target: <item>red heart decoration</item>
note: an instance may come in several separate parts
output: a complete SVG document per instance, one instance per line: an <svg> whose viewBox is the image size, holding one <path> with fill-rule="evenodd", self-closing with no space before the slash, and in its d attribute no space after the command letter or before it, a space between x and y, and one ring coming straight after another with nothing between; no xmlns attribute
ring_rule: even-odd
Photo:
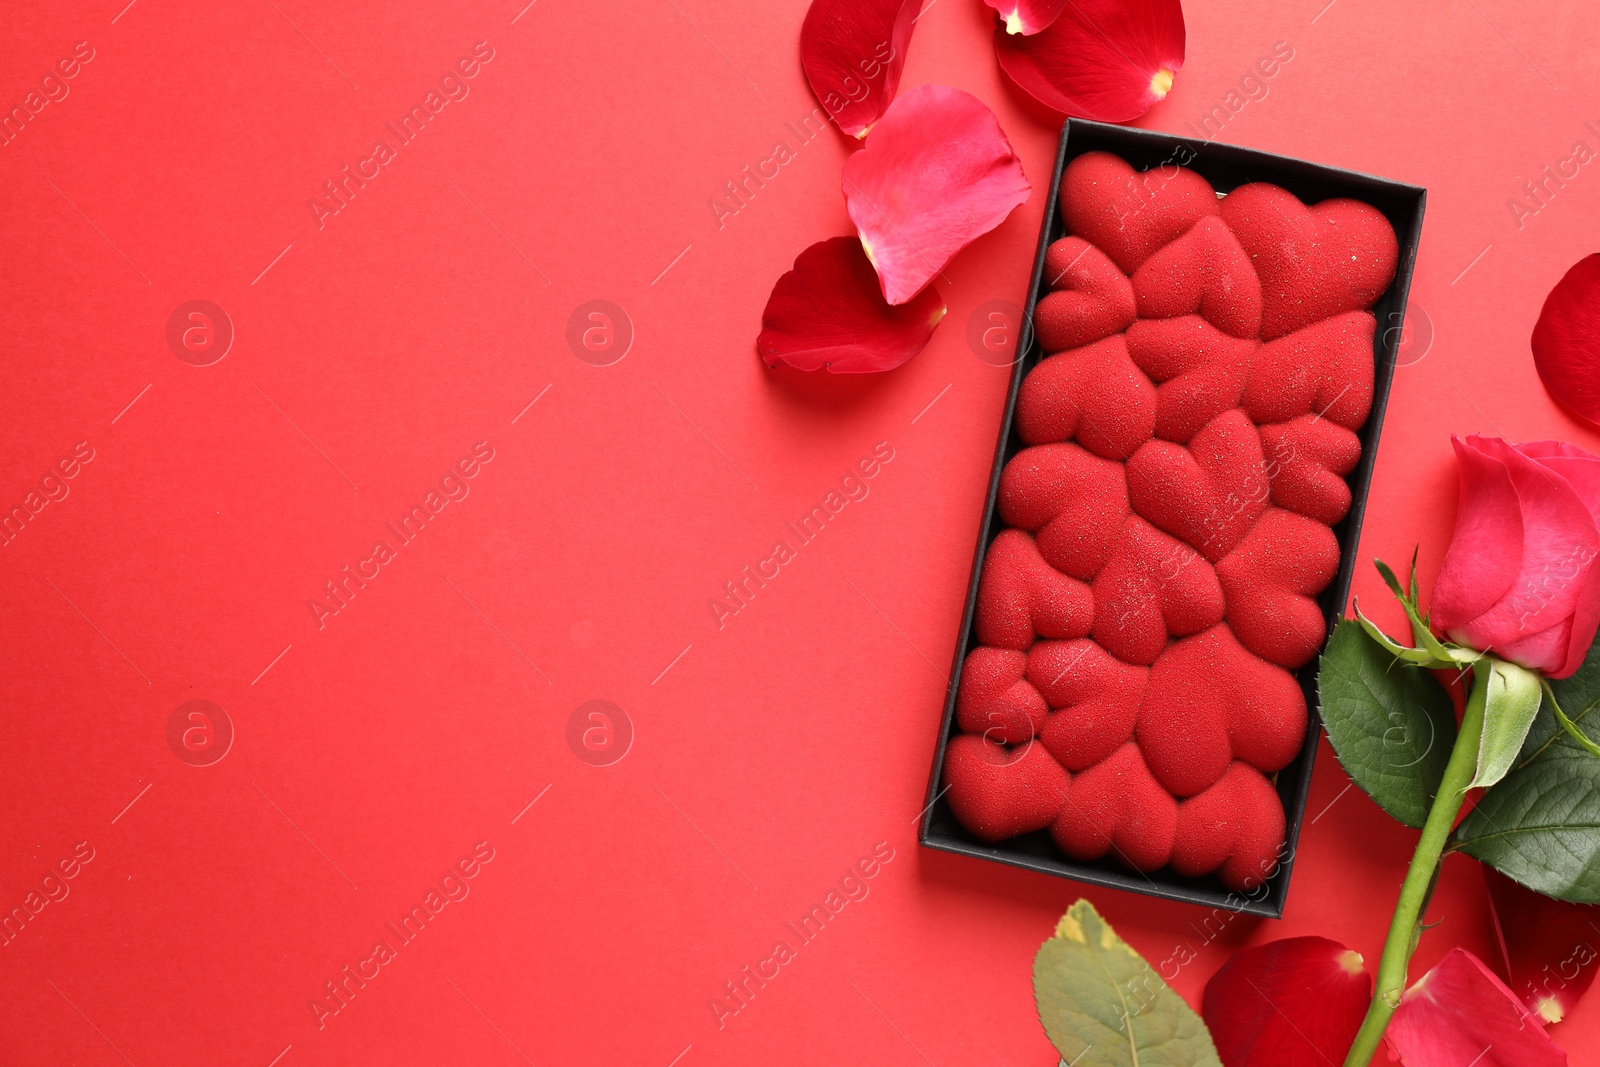
<svg viewBox="0 0 1600 1067"><path fill-rule="evenodd" d="M1203 216L1220 214L1221 208L1214 189L1202 176L1185 168L1166 165L1147 172L1137 172L1125 161L1108 153L1095 151L1078 156L1067 165L1062 175L1059 202L1067 230L1100 248L1124 273L1132 275L1152 253L1187 231Z"/></svg>
<svg viewBox="0 0 1600 1067"><path fill-rule="evenodd" d="M1001 531L989 548L980 577L975 627L980 644L1026 651L1037 637L1064 638L1082 637L1089 632L1093 618L1093 603L1088 585L1055 570L1041 556L1032 537L1019 529Z"/></svg>
<svg viewBox="0 0 1600 1067"><path fill-rule="evenodd" d="M1398 259L1398 240L1392 227L1380 212L1366 203L1348 199L1330 199L1309 208L1285 189L1266 183L1251 183L1235 190L1222 200L1221 213L1252 261L1260 279L1262 300L1261 337L1270 340L1340 313L1370 308L1393 280Z"/></svg>
<svg viewBox="0 0 1600 1067"><path fill-rule="evenodd" d="M1236 757L1267 774L1285 767L1298 754L1306 729L1305 697L1293 675L1250 654L1223 623L1201 634L1172 643L1152 667L1135 735L1155 778L1177 797L1193 796L1219 780Z"/></svg>
<svg viewBox="0 0 1600 1067"><path fill-rule="evenodd" d="M1192 878L1215 872L1228 888L1244 893L1254 893L1277 869L1286 826L1282 802L1271 783L1258 771L1243 762L1233 762L1216 784L1179 804L1175 838L1170 860L1174 870Z"/></svg>
<svg viewBox="0 0 1600 1067"><path fill-rule="evenodd" d="M977 647L965 659L957 694L957 721L962 730L999 743L1019 744L1034 739L1045 724L1048 708L1044 697L1024 677L1028 659L1024 653L1009 649Z"/></svg>
<svg viewBox="0 0 1600 1067"><path fill-rule="evenodd" d="M1090 451L1107 459L1124 460L1153 434L1156 404L1155 388L1130 358L1123 334L1117 334L1088 345L1048 357L1033 369L1024 381L1016 404L1016 425L1020 438L1029 445L1073 439Z"/></svg>
<svg viewBox="0 0 1600 1067"><path fill-rule="evenodd" d="M1158 251L1142 264L1131 280L1140 319L1164 319L1196 313L1229 336L1253 340L1261 329L1261 285L1247 255L1223 219L1210 216L1201 218L1189 231Z"/></svg>
<svg viewBox="0 0 1600 1067"><path fill-rule="evenodd" d="M1136 515L1125 521L1117 546L1092 585L1095 613L1092 635L1108 652L1129 663L1152 664L1166 647L1169 637L1194 634L1221 621L1224 613L1223 591L1210 564L1190 547L1161 532Z"/></svg>
<svg viewBox="0 0 1600 1067"><path fill-rule="evenodd" d="M1353 499L1345 478L1360 459L1360 438L1343 427L1315 416L1302 416L1289 422L1259 427L1274 504L1330 526L1337 525L1348 512Z"/></svg>
<svg viewBox="0 0 1600 1067"><path fill-rule="evenodd" d="M1258 424L1284 422L1301 415L1317 415L1353 431L1360 429L1370 411L1373 393L1373 339L1376 323L1371 314L1351 311L1260 346L1245 387L1242 408Z"/></svg>
<svg viewBox="0 0 1600 1067"><path fill-rule="evenodd" d="M1036 533L1039 551L1052 567L1074 577L1089 581L1101 569L1116 543L1123 520L1131 513L1123 465L1089 454L1073 443L1039 445L1016 453L1003 470L998 493L999 513L1006 524Z"/></svg>
<svg viewBox="0 0 1600 1067"><path fill-rule="evenodd" d="M1289 511L1273 508L1264 513L1243 541L1215 567L1227 604L1227 620L1235 636L1250 652L1290 670L1302 666L1318 653L1327 635L1327 623L1314 597L1334 578L1339 566L1339 547L1331 530L1320 522Z"/></svg>
<svg viewBox="0 0 1600 1067"><path fill-rule="evenodd" d="M1259 343L1227 336L1196 314L1174 318L1137 320L1125 333L1131 360L1157 384L1157 408L1154 429L1156 437L1186 445L1205 425L1224 412L1239 405Z"/></svg>
<svg viewBox="0 0 1600 1067"><path fill-rule="evenodd" d="M1053 708L1039 736L1054 758L1070 771L1081 771L1101 761L1132 737L1149 670L1119 661L1092 640L1067 641L1041 641L1027 654L1027 679Z"/></svg>
<svg viewBox="0 0 1600 1067"><path fill-rule="evenodd" d="M1046 251L1044 281L1054 290L1039 300L1034 312L1035 332L1043 351L1052 353L1083 346L1125 330L1135 319L1135 297L1130 281L1103 252L1079 238L1068 236L1054 242Z"/></svg>
<svg viewBox="0 0 1600 1067"><path fill-rule="evenodd" d="M1068 788L1068 776L1041 744L1031 743L1012 750L976 735L963 734L952 739L946 749L944 767L949 805L959 822L981 840L992 842L1047 827L1058 817Z"/></svg>
<svg viewBox="0 0 1600 1067"><path fill-rule="evenodd" d="M1099 764L1073 777L1050 833L1063 852L1079 860L1095 860L1113 851L1124 864L1148 872L1166 865L1170 856L1177 826L1178 804L1152 777L1141 756L1139 746L1130 741Z"/></svg>
<svg viewBox="0 0 1600 1067"><path fill-rule="evenodd" d="M1129 500L1134 510L1159 528L1185 542L1213 562L1223 558L1245 535L1266 506L1270 491L1264 472L1264 461L1259 433L1243 413L1235 409L1221 414L1195 435L1187 447L1160 440L1147 441L1126 463Z"/></svg>

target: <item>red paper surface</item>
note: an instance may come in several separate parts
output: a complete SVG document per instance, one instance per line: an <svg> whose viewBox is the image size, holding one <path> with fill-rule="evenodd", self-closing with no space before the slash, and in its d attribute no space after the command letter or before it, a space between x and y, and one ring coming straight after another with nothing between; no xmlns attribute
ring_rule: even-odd
<svg viewBox="0 0 1600 1067"><path fill-rule="evenodd" d="M1031 956L1065 906L1084 894L1191 1000L1233 947L1314 932L1376 956L1414 835L1383 816L1322 753L1284 921L1237 919L920 850L914 838L1008 372L981 345L989 314L1021 302L1043 206L1042 191L946 269L950 315L928 349L895 373L847 380L764 370L753 347L769 286L812 241L849 231L838 176L851 144L818 124L796 53L804 2L369 4L93 2L8 10L0 104L26 108L0 152L7 385L0 397L0 507L40 507L0 551L5 648L0 904L27 912L0 954L0 1062L120 1064L1054 1064L1030 1001ZM1411 305L1417 341L1394 383L1355 585L1369 611L1400 629L1368 557L1402 562L1420 539L1425 587L1447 543L1455 492L1449 432L1600 443L1541 390L1526 342L1545 292L1594 243L1600 177L1569 160L1578 141L1598 150L1600 12L1567 0L1534 17L1512 1L1277 3L1191 4L1185 69L1145 126L1252 146L1428 186L1429 210ZM993 60L988 7L941 0L919 19L901 88L937 80L993 104L1037 191L1046 186L1060 123L1005 83ZM1416 974L1456 943L1495 958L1481 878L1452 857L1431 908ZM408 544L389 530L482 442L493 454ZM1577 1064L1600 1064L1600 1004L1591 997L1551 1033ZM477 44L484 58L409 143L391 131ZM809 542L791 528L877 452L876 475ZM462 861L472 870L411 943L389 931ZM864 859L873 873L809 941L794 929ZM222 359L195 326L179 309L199 299L223 310L234 334ZM33 115L27 98L81 40L92 53ZM369 175L337 213L308 206L348 168ZM355 591L335 615L307 607L336 578ZM1283 40L1294 57L1250 78Z"/></svg>

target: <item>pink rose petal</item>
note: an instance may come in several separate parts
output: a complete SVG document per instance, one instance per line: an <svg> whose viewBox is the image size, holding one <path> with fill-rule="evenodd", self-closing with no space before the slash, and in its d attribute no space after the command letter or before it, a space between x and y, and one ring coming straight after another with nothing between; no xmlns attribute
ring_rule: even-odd
<svg viewBox="0 0 1600 1067"><path fill-rule="evenodd" d="M1536 368L1547 389L1556 400L1578 415L1592 423L1600 423L1600 254L1590 254L1573 266L1549 293L1531 336L1531 345Z"/></svg>
<svg viewBox="0 0 1600 1067"><path fill-rule="evenodd" d="M803 23L800 35L802 66L815 96L844 132L859 138L880 118L895 96L920 0L813 0Z"/></svg>
<svg viewBox="0 0 1600 1067"><path fill-rule="evenodd" d="M878 273L884 296L891 305L906 302L924 288L961 248L998 225L1032 190L992 110L969 93L944 86L923 84L894 102L873 130L863 150L852 155L844 164L843 187L848 211L860 234L861 242Z"/></svg>
<svg viewBox="0 0 1600 1067"><path fill-rule="evenodd" d="M1007 33L1028 35L1035 34L1051 25L1067 5L1070 0L983 0L987 5L995 9L1000 18L1002 27Z"/></svg>
<svg viewBox="0 0 1600 1067"><path fill-rule="evenodd" d="M1557 1023L1575 1006L1600 969L1600 930L1600 906L1561 901L1536 893L1485 865L1483 869L1498 938L1512 989L1525 1005L1549 1023Z"/></svg>
<svg viewBox="0 0 1600 1067"><path fill-rule="evenodd" d="M1124 122L1139 117L1166 96L1185 57L1185 26L1179 0L1072 0L1045 30L1031 35L1011 34L1003 27L996 30L995 44L1000 65L1020 87L1050 108L1075 116L1109 122Z"/></svg>
<svg viewBox="0 0 1600 1067"><path fill-rule="evenodd" d="M1474 435L1454 442L1460 467L1461 492L1455 531L1435 585L1432 602L1433 621L1453 640L1558 678L1569 676L1581 664L1600 624L1600 532L1595 516L1600 509L1600 478L1595 477L1596 458L1572 446L1550 441L1515 447L1499 439Z"/></svg>
<svg viewBox="0 0 1600 1067"><path fill-rule="evenodd" d="M1360 955L1331 939L1307 936L1275 941L1236 952L1211 979L1204 992L1202 1013L1225 1067L1315 1067L1342 1063L1371 1001L1373 984Z"/></svg>
<svg viewBox="0 0 1600 1067"><path fill-rule="evenodd" d="M1566 1067L1567 1057L1546 1035L1542 1020L1526 1010L1506 986L1476 957L1459 946L1405 992L1385 1034L1406 1067L1552 1067Z"/></svg>
<svg viewBox="0 0 1600 1067"><path fill-rule="evenodd" d="M946 307L936 288L929 286L911 302L893 307L885 302L878 288L878 280L857 239L838 236L812 245L797 257L793 268L777 281L762 316L763 329L757 340L758 351L769 367L787 365L802 370L826 369L835 373L881 372L901 365L924 348Z"/></svg>

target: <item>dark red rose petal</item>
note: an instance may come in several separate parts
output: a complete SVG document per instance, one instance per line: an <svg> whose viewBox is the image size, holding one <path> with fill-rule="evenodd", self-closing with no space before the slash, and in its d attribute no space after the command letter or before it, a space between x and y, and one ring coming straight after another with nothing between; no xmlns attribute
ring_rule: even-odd
<svg viewBox="0 0 1600 1067"><path fill-rule="evenodd" d="M1600 423L1600 254L1590 254L1573 266L1548 295L1532 334L1531 343L1535 365L1546 388L1557 401L1591 423Z"/></svg>
<svg viewBox="0 0 1600 1067"><path fill-rule="evenodd" d="M836 373L876 372L895 368L922 350L947 307L935 287L929 286L911 302L891 307L879 291L878 279L856 237L836 237L812 245L796 258L794 268L777 281L762 316L763 329L757 340L758 351L769 367L787 365L802 370L826 369Z"/></svg>
<svg viewBox="0 0 1600 1067"><path fill-rule="evenodd" d="M1026 200L1032 190L992 110L970 93L944 86L923 84L894 102L873 130L864 149L851 156L844 165L843 188L848 210L881 281L883 295L893 305L910 300L967 244L1000 224L1012 209Z"/></svg>
<svg viewBox="0 0 1600 1067"><path fill-rule="evenodd" d="M1202 1013L1225 1067L1314 1067L1342 1063L1364 1017L1372 995L1372 982L1360 955L1331 939L1308 936L1275 941L1235 953L1210 980L1203 995Z"/></svg>
<svg viewBox="0 0 1600 1067"><path fill-rule="evenodd" d="M995 9L1000 18L1002 27L1007 33L1029 35L1038 33L1052 24L1068 4L1068 0L983 0L987 5Z"/></svg>
<svg viewBox="0 0 1600 1067"><path fill-rule="evenodd" d="M1458 1067L1467 1063L1477 1067L1567 1067L1566 1055L1546 1035L1542 1020L1527 1011L1506 986L1475 956L1458 946L1406 991L1386 1031L1387 1039L1406 1067Z"/></svg>
<svg viewBox="0 0 1600 1067"><path fill-rule="evenodd" d="M1179 0L1073 0L1044 31L1030 35L1008 33L1003 26L996 30L996 50L1001 67L1021 88L1051 108L1075 116L1109 122L1124 122L1141 116L1166 95L1185 57L1185 27Z"/></svg>
<svg viewBox="0 0 1600 1067"><path fill-rule="evenodd" d="M1557 1023L1575 1006L1600 969L1600 955L1595 946L1600 943L1600 906L1559 901L1530 890L1485 865L1483 869L1499 941L1512 990L1528 1008L1550 1023Z"/></svg>
<svg viewBox="0 0 1600 1067"><path fill-rule="evenodd" d="M800 31L802 66L815 96L844 132L859 138L880 118L894 98L921 0L813 0Z"/></svg>

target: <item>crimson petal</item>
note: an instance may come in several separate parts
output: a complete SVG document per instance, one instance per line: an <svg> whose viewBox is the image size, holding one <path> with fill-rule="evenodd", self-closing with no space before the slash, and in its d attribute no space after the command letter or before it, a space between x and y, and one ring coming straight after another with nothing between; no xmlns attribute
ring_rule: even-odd
<svg viewBox="0 0 1600 1067"><path fill-rule="evenodd" d="M1595 922L1600 921L1600 906L1559 901L1532 891L1489 867L1483 866L1494 921L1511 988L1527 1007L1549 1023L1559 1022L1588 988L1596 975Z"/></svg>
<svg viewBox="0 0 1600 1067"><path fill-rule="evenodd" d="M996 30L996 49L1000 65L1021 88L1052 109L1097 121L1124 122L1141 116L1166 95L1185 57L1185 26L1179 0L1073 0L1044 31L1031 35L1010 34L1002 27Z"/></svg>
<svg viewBox="0 0 1600 1067"><path fill-rule="evenodd" d="M876 276L857 238L836 237L813 244L796 258L793 269L777 280L764 311L757 349L769 367L787 365L802 370L826 369L835 373L881 372L901 365L923 349L947 307L935 287L929 286L914 301L893 307L885 302L879 290Z"/></svg>
<svg viewBox="0 0 1600 1067"><path fill-rule="evenodd" d="M808 81L819 102L845 133L860 138L878 120L893 101L921 0L813 0L803 23L800 37L802 65Z"/></svg>
<svg viewBox="0 0 1600 1067"><path fill-rule="evenodd" d="M1204 992L1202 1013L1225 1067L1320 1067L1342 1061L1360 1026L1372 996L1372 982L1360 955L1337 942L1323 937L1306 936L1275 941L1235 953L1211 979Z"/></svg>
<svg viewBox="0 0 1600 1067"><path fill-rule="evenodd" d="M1476 956L1458 946L1446 954L1442 961L1406 991L1387 1029L1387 1038L1406 1067L1560 1067L1567 1067L1566 1054L1551 1042L1539 1017L1528 1012L1512 993Z"/></svg>
<svg viewBox="0 0 1600 1067"><path fill-rule="evenodd" d="M995 227L1032 193L1020 163L991 109L971 94L945 86L923 84L894 102L874 129L864 149L848 158L843 169L843 187L848 211L860 234L861 242L878 273L885 298L893 305L912 299L964 246Z"/></svg>
<svg viewBox="0 0 1600 1067"><path fill-rule="evenodd" d="M1002 27L1007 33L1029 35L1038 33L1052 24L1067 5L1070 0L983 0L987 5L995 9L1001 20Z"/></svg>
<svg viewBox="0 0 1600 1067"><path fill-rule="evenodd" d="M1557 401L1591 423L1600 423L1600 254L1590 254L1573 266L1549 293L1532 334L1531 343L1535 365L1546 388Z"/></svg>

